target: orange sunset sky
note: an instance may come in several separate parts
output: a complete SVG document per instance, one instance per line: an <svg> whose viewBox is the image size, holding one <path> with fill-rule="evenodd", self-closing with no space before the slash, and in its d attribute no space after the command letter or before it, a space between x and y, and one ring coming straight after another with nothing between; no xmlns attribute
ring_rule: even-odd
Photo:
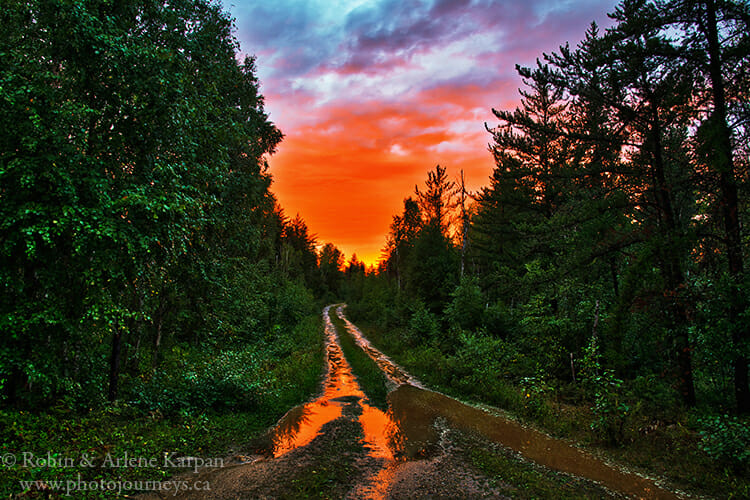
<svg viewBox="0 0 750 500"><path fill-rule="evenodd" d="M293 0L255 1L223 2L235 20L241 54L255 55L267 112L286 137L270 160L274 191L288 216L301 215L320 243L332 242L350 258L353 253L370 265L379 261L392 216L402 210L402 200L424 181L427 171L440 163L455 180L463 168L469 189L476 190L487 184L493 165L485 123L495 125L492 108L511 109L519 104L521 82L514 65L530 65L545 52L553 52L564 43L577 44L592 21L603 27L610 25L607 13L613 11L616 1L576 0L437 0L433 1L387 0Z"/></svg>

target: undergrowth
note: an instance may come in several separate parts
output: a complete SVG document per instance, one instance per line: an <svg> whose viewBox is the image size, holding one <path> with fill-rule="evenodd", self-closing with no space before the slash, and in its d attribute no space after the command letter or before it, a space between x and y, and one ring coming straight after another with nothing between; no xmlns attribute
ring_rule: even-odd
<svg viewBox="0 0 750 500"><path fill-rule="evenodd" d="M187 345L175 347L166 362L174 368L168 373L131 386L121 402L87 410L72 410L62 403L46 411L0 410L0 455L2 459L0 479L0 498L11 498L16 494L36 495L65 494L66 487L73 484L73 498L118 498L138 491L118 491L119 487L135 480L164 480L177 473L186 471L184 467L174 467L181 457L197 457L220 464L228 455L246 450L252 441L291 407L304 401L319 389L323 356L320 317L315 315L304 319L290 332L281 332L276 342L239 348L231 351L213 352ZM118 459L141 460L134 466L116 467ZM26 489L21 482L36 482Z"/></svg>

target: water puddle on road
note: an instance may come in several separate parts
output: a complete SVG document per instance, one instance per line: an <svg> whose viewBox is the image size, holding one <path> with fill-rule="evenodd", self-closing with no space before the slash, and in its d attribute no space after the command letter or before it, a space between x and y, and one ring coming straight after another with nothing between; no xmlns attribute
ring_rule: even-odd
<svg viewBox="0 0 750 500"><path fill-rule="evenodd" d="M461 431L478 434L491 441L513 450L541 465L557 470L593 480L612 490L647 499L679 499L677 495L660 487L652 480L610 466L593 456L563 441L552 438L540 432L522 426L516 422L490 414L481 409L470 406L442 394L405 385L387 395L393 419L397 423L407 440L422 440L425 447L439 439L435 427L426 423L433 423L439 418L445 419L448 425Z"/></svg>
<svg viewBox="0 0 750 500"><path fill-rule="evenodd" d="M328 369L322 397L288 412L270 433L274 457L278 457L312 442L326 424L344 416L357 417L364 434L362 443L369 456L384 464L369 479L369 494L376 498L385 497L390 483L405 460L429 455L437 449L439 437L435 421L439 420L460 431L472 433L517 452L540 465L593 480L609 488L638 498L661 499L676 499L681 497L659 487L654 481L613 467L577 448L514 422L460 402L444 395L424 389L421 384L372 346L357 328L344 317L342 306L338 307L337 314L345 323L347 330L386 374L396 389L388 394L389 411L385 413L369 404L339 346L336 329L329 318L329 306L322 311L325 324Z"/></svg>
<svg viewBox="0 0 750 500"><path fill-rule="evenodd" d="M294 449L305 446L320 434L324 425L344 415L344 409L353 405L359 406L354 413L360 413L358 419L364 434L363 442L371 457L394 460L393 448L398 448L397 442L402 441L398 435L398 428L387 414L367 403L366 397L345 358L338 342L336 330L329 317L329 306L324 309L323 316L325 327L328 371L325 378L323 395L311 402L295 408L286 414L272 431L270 437L274 457L279 457Z"/></svg>

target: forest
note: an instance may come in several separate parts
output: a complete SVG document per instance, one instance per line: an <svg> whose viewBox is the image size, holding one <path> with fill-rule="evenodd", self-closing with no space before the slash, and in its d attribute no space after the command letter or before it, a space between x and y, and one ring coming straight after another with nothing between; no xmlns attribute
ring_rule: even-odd
<svg viewBox="0 0 750 500"><path fill-rule="evenodd" d="M522 104L515 109L493 109L496 122L484 124L494 168L485 188L469 193L462 173L449 173L449 165L425 165L426 179L405 195L402 211L393 215L379 266L369 268L331 243L318 241L301 217L286 214L273 194L269 157L283 145L283 134L266 115L254 58L239 59L232 19L211 1L10 0L0 11L0 224L0 454L106 452L155 455L167 450L214 456L240 445L318 391L324 355L320 313L322 306L339 301L377 347L427 384L452 396L501 408L553 435L612 451L618 459L653 470L701 494L740 498L750 494L750 269L747 234L750 140L750 8L743 0L623 0L611 15L613 25L603 30L592 24L580 44L539 55L535 67L517 67ZM40 484L82 471L63 467L23 467L5 462L0 491L6 498L18 493L18 480L32 478ZM164 470L127 470L131 476L163 477ZM118 472L97 470L83 471L95 478Z"/></svg>

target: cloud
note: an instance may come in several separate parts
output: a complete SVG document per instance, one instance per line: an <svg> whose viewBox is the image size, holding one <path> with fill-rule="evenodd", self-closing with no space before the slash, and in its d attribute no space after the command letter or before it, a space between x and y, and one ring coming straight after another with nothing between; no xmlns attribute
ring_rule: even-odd
<svg viewBox="0 0 750 500"><path fill-rule="evenodd" d="M375 4L358 8L348 16L346 27L349 32L351 41L346 47L353 53L366 53L374 58L388 57L392 54L409 53L422 50L426 47L442 44L455 38L456 32L461 30L462 16L450 10L446 10L444 5L439 5L435 8L425 1L405 2L398 0L386 0ZM452 2L442 2L447 4Z"/></svg>

